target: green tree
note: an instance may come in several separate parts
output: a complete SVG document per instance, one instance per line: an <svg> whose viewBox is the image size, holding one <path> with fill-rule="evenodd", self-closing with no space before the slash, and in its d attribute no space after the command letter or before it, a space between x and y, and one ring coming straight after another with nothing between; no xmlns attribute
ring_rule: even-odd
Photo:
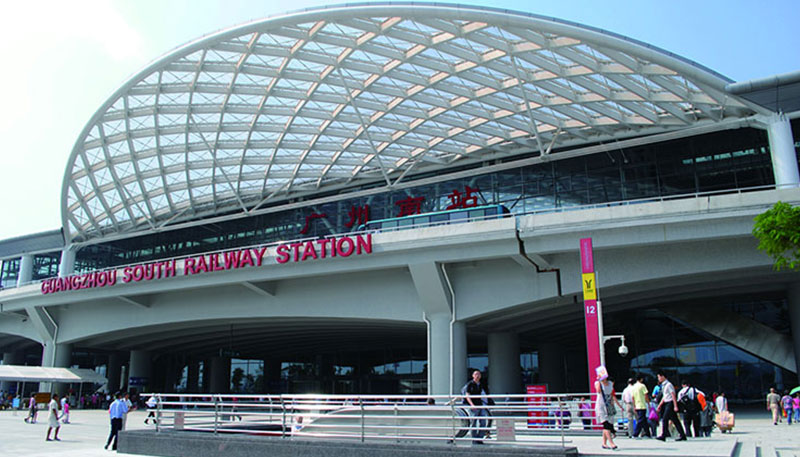
<svg viewBox="0 0 800 457"><path fill-rule="evenodd" d="M778 270L785 269L800 270L800 207L794 207L790 204L778 201L772 208L754 218L755 224L752 233L759 240L758 248L774 259L774 268Z"/></svg>

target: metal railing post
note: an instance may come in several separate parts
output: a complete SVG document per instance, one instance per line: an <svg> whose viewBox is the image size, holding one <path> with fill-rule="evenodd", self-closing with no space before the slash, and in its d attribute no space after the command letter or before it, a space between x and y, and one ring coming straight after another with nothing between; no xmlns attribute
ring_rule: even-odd
<svg viewBox="0 0 800 457"><path fill-rule="evenodd" d="M398 407L396 402L395 402L393 407L394 411L394 416L395 434L395 438L397 443L401 442L400 441L399 431L398 416Z"/></svg>
<svg viewBox="0 0 800 457"><path fill-rule="evenodd" d="M156 395L157 400L157 404L156 425L156 432L158 433L160 432L162 415L162 401L163 401L160 394Z"/></svg>
<svg viewBox="0 0 800 457"><path fill-rule="evenodd" d="M213 433L216 435L218 431L219 415L219 404L218 397L214 395L214 428Z"/></svg>
<svg viewBox="0 0 800 457"><path fill-rule="evenodd" d="M282 416L281 420L282 426L282 435L281 435L284 439L286 436L286 408L282 393L280 396L281 412Z"/></svg>
<svg viewBox="0 0 800 457"><path fill-rule="evenodd" d="M449 396L449 401L451 409L450 408L451 416L451 444L454 445L456 444L456 426L455 419L456 415L455 410L455 399Z"/></svg>
<svg viewBox="0 0 800 457"><path fill-rule="evenodd" d="M361 443L365 442L365 414L363 402L363 398L359 395L360 414L361 420Z"/></svg>
<svg viewBox="0 0 800 457"><path fill-rule="evenodd" d="M563 408L562 397L559 395L557 398L559 406L560 426L562 450L565 446L564 426L566 422Z"/></svg>

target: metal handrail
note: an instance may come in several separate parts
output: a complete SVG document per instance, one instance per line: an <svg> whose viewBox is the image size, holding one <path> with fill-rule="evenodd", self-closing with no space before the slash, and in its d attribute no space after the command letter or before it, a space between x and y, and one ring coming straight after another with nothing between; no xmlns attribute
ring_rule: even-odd
<svg viewBox="0 0 800 457"><path fill-rule="evenodd" d="M519 445L547 444L564 447L570 442L569 436L597 432L598 427L590 394L505 394L481 396L485 403L474 407L466 404L462 396L384 395L316 395L170 394L158 393L157 398L160 418L157 429L212 431L216 433L240 433L268 435L294 439L331 438L360 441L390 441L398 442L445 441L452 443L475 440L490 442L512 441Z"/></svg>

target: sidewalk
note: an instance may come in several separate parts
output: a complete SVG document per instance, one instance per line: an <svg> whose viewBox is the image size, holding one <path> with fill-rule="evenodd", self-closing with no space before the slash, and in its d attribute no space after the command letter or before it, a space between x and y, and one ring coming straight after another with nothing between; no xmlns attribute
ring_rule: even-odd
<svg viewBox="0 0 800 457"><path fill-rule="evenodd" d="M604 456L608 455L698 457L800 457L800 424L788 426L785 422L773 427L768 412L755 410L737 411L736 427L731 434L722 434L715 431L710 438L691 438L686 443L669 440L665 443L650 439L634 440L620 435L616 441L619 447L617 451L605 450L600 448L601 440L600 435L568 437L567 446L576 446L582 456ZM50 457L88 457L109 456L114 454L103 449L110 429L107 412L99 410L72 410L72 423L62 425L60 433L61 442L45 441L47 429L46 413L39 412L39 423L31 425L23 422L26 412L0 411L0 456ZM128 416L128 429L145 429L143 422L147 412L135 411ZM123 456L131 454L116 454Z"/></svg>

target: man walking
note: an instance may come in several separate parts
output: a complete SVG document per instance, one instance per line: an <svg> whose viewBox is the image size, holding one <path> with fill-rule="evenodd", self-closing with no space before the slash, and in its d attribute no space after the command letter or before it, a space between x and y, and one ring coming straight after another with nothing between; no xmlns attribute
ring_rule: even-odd
<svg viewBox="0 0 800 457"><path fill-rule="evenodd" d="M775 388L770 388L770 392L766 398L766 402L767 410L772 412L773 425L777 425L780 415L780 396L776 393Z"/></svg>
<svg viewBox="0 0 800 457"><path fill-rule="evenodd" d="M788 425L792 425L793 406L793 402L788 390L786 390L784 395L781 399L783 410L786 416Z"/></svg>
<svg viewBox="0 0 800 457"><path fill-rule="evenodd" d="M657 377L661 387L662 398L657 408L660 411L662 419L662 430L661 435L656 438L662 441L666 441L666 438L669 434L669 422L672 422L680 436L676 441L683 441L687 440L683 427L678 419L677 413L679 408L677 402L675 389L672 383L670 383L663 372L658 372Z"/></svg>
<svg viewBox="0 0 800 457"><path fill-rule="evenodd" d="M647 437L652 437L648 424L647 411L647 406L650 400L648 390L644 382L644 378L641 374L637 376L637 381L634 385L632 394L633 398L634 410L636 414L636 424L633 435L637 439L641 433Z"/></svg>
<svg viewBox="0 0 800 457"><path fill-rule="evenodd" d="M479 439L484 437L487 419L477 419L480 417L487 417L488 413L487 409L483 408L484 400L482 396L486 394L486 390L481 383L481 373L479 369L472 372L472 379L464 385L461 392L464 397L464 402L470 406L469 412L475 419L471 419L471 434L473 438L473 444L483 444L482 439Z"/></svg>
<svg viewBox="0 0 800 457"><path fill-rule="evenodd" d="M121 393L116 393L116 399L109 408L109 412L111 424L111 431L104 449L108 449L109 445L113 442L112 450L117 450L117 446L118 432L122 429L123 417L128 411L127 403L124 401Z"/></svg>
<svg viewBox="0 0 800 457"><path fill-rule="evenodd" d="M628 421L627 430L628 437L631 438L633 437L634 411L633 398L634 378L629 378L626 386L622 393L622 398L625 417L626 417Z"/></svg>
<svg viewBox="0 0 800 457"><path fill-rule="evenodd" d="M702 393L693 387L687 379L682 380L682 388L678 394L678 402L682 407L683 411L685 432L690 435L694 429L694 437L700 437L700 419L699 414L701 409L698 397Z"/></svg>

